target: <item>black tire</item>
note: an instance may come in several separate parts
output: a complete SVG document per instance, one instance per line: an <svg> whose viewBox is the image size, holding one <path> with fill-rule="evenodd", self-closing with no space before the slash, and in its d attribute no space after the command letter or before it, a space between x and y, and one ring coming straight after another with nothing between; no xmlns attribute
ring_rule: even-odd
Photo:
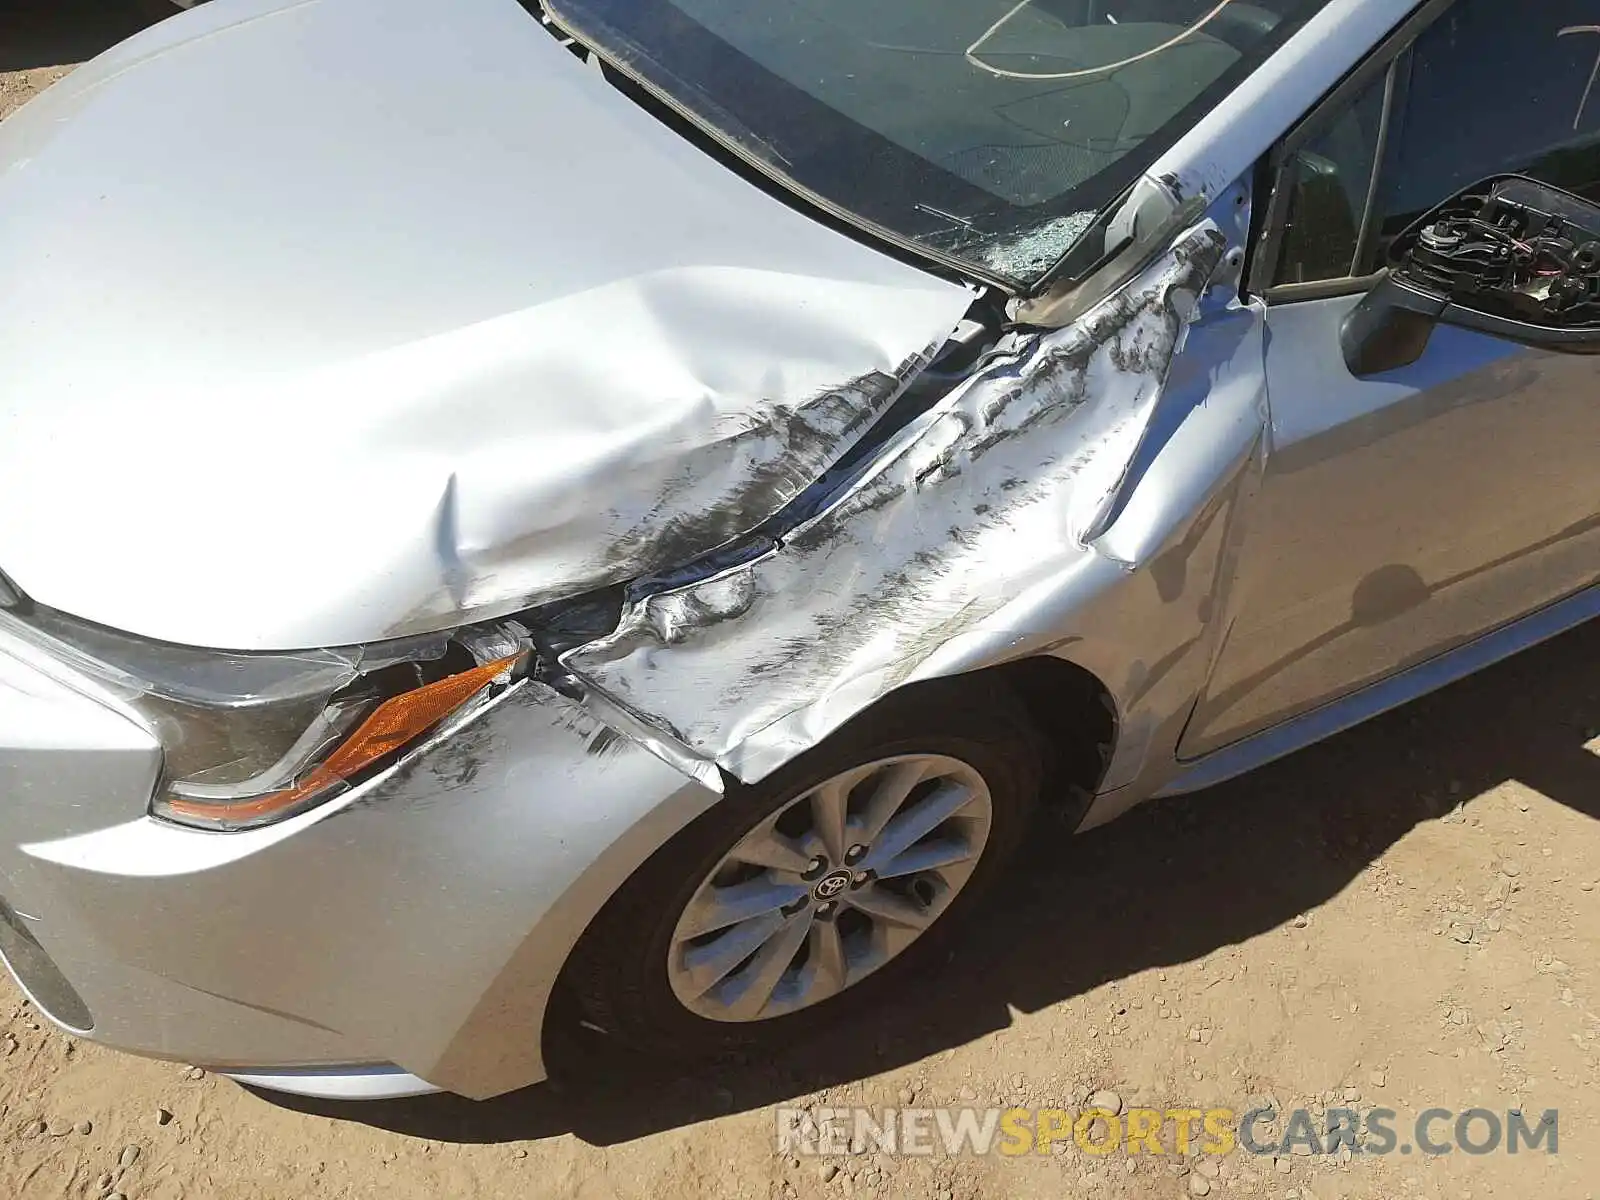
<svg viewBox="0 0 1600 1200"><path fill-rule="evenodd" d="M724 799L676 835L614 894L583 936L565 971L568 983L590 1021L639 1050L666 1058L704 1058L730 1050L780 1046L821 1026L876 1005L891 1006L906 978L941 960L968 917L1001 874L1022 841L1038 797L1046 757L1037 732L1019 701L1001 685L980 678L916 685L895 693L832 737L753 787L732 787ZM987 842L973 874L945 912L902 953L852 987L809 1008L765 1020L730 1024L701 1017L683 1006L671 990L667 968L672 932L700 883L751 828L796 797L855 764L913 752L946 755L976 768L990 791L992 810Z"/></svg>

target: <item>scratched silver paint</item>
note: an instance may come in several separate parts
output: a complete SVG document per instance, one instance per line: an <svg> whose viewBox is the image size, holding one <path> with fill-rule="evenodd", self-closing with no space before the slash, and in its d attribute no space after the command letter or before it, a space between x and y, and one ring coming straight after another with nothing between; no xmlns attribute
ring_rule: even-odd
<svg viewBox="0 0 1600 1200"><path fill-rule="evenodd" d="M1207 219L1183 234L1154 264L1079 320L1058 331L1016 331L1004 337L972 376L885 447L827 509L786 534L773 553L698 582L644 596L630 606L614 634L566 654L564 665L618 703L647 715L694 750L748 781L757 779L923 668L938 650L982 627L1011 602L1096 554L1088 539L1117 501L1203 291L1222 264L1228 239L1216 222Z"/></svg>

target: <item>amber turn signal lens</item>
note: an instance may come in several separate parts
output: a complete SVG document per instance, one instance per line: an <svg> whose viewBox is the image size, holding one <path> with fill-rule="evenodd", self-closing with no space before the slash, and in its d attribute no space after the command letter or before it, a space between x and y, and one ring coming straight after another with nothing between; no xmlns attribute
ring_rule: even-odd
<svg viewBox="0 0 1600 1200"><path fill-rule="evenodd" d="M342 784L368 767L419 738L483 690L491 681L519 660L518 654L431 683L383 702L328 758L292 787L239 802L213 803L172 795L166 806L172 814L210 822L256 821L301 804L333 786Z"/></svg>

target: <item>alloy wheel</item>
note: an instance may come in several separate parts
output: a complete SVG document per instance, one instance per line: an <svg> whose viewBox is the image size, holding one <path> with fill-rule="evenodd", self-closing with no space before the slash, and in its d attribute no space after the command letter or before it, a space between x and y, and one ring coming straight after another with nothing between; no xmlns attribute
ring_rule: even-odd
<svg viewBox="0 0 1600 1200"><path fill-rule="evenodd" d="M814 1005L847 989L905 950L947 909L969 879L985 848L992 817L992 799L981 775L966 763L943 755L902 755L870 762L834 776L793 798L742 837L701 883L676 923L668 953L668 978L678 1002L701 1017L726 1023L765 1020Z"/></svg>

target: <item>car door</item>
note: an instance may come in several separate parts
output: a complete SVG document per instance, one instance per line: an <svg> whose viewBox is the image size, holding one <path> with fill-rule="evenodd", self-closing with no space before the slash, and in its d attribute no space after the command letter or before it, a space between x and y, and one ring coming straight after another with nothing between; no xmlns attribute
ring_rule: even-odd
<svg viewBox="0 0 1600 1200"><path fill-rule="evenodd" d="M1211 679L1179 749L1186 760L1359 689L1600 581L1600 360L1533 350L1462 329L1440 327L1419 362L1369 378L1353 377L1340 351L1340 325L1370 287L1387 240L1463 187L1495 173L1519 172L1600 200L1600 9L1590 0L1543 0L1539 5L1459 0L1431 4L1306 121L1273 157L1274 193L1252 270L1253 286L1267 303L1270 453L1243 552L1236 594Z"/></svg>

